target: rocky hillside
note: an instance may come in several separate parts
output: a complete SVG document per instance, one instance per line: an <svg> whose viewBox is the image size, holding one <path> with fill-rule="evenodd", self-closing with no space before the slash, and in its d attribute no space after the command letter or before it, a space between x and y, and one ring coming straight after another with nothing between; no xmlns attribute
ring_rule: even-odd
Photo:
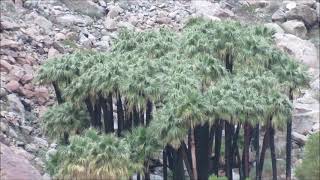
<svg viewBox="0 0 320 180"><path fill-rule="evenodd" d="M202 17L216 21L222 21L228 19L233 19L248 23L259 23L276 30L275 39L276 45L307 66L312 77L310 88L303 89L295 94L294 108L293 133L294 140L293 164L300 163L302 157L301 149L310 134L319 131L319 100L320 96L319 73L319 23L320 5L319 0L299 0L287 1L257 0L220 0L200 1L192 0L178 1L168 0L164 1L146 0L120 0L116 1L106 0L1 0L1 18L0 30L1 34L0 49L0 67L1 77L0 102L1 108L0 119L1 167L1 178L8 179L51 179L44 171L44 162L47 154L55 151L56 142L50 142L41 131L41 116L48 106L54 105L55 99L51 87L38 86L34 79L36 75L38 67L49 58L57 57L74 51L78 49L94 49L100 51L108 51L112 46L111 41L117 38L118 29L125 28L141 31L153 28L167 27L179 31L190 17ZM277 135L279 152L285 151L284 132ZM283 158L283 153L278 156Z"/></svg>

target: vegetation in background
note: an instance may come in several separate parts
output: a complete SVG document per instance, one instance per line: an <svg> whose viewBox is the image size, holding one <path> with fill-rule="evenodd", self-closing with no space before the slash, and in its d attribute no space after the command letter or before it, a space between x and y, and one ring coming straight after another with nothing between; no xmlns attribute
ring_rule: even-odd
<svg viewBox="0 0 320 180"><path fill-rule="evenodd" d="M295 172L296 178L297 176L299 180L314 180L319 179L320 175L320 170L319 172L320 166L320 134L318 131L318 133L311 135L308 140L305 146L304 155L304 157L301 165L297 167L296 171Z"/></svg>

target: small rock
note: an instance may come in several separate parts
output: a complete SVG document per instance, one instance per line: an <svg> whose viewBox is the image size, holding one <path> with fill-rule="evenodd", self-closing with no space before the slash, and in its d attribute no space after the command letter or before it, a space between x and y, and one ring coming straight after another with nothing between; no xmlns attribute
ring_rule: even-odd
<svg viewBox="0 0 320 180"><path fill-rule="evenodd" d="M98 0L99 5L105 8L107 7L107 5L105 1L103 0Z"/></svg>
<svg viewBox="0 0 320 180"><path fill-rule="evenodd" d="M55 41L59 41L67 39L66 38L66 36L62 33L57 33L55 36Z"/></svg>
<svg viewBox="0 0 320 180"><path fill-rule="evenodd" d="M1 121L0 122L0 128L1 132L2 132L6 134L9 130L9 128L8 124Z"/></svg>
<svg viewBox="0 0 320 180"><path fill-rule="evenodd" d="M58 57L59 57L60 54L58 50L57 50L53 47L51 47L48 51L48 59L52 59Z"/></svg>
<svg viewBox="0 0 320 180"><path fill-rule="evenodd" d="M118 23L118 27L122 28L126 28L130 30L134 30L135 27L130 23L128 22L124 22L122 21Z"/></svg>
<svg viewBox="0 0 320 180"><path fill-rule="evenodd" d="M17 133L11 128L9 126L8 135L9 137L16 138L18 137Z"/></svg>
<svg viewBox="0 0 320 180"><path fill-rule="evenodd" d="M0 91L0 98L2 99L8 95L8 93L5 88L2 88L1 86Z"/></svg>
<svg viewBox="0 0 320 180"><path fill-rule="evenodd" d="M169 17L160 17L158 18L157 18L155 22L161 24L170 24L171 20Z"/></svg>
<svg viewBox="0 0 320 180"><path fill-rule="evenodd" d="M118 28L117 23L115 20L107 17L104 22L104 25L107 30L112 31L116 30Z"/></svg>
<svg viewBox="0 0 320 180"><path fill-rule="evenodd" d="M11 68L12 70L12 65L10 64L5 60L1 59L0 62L0 69L1 71L10 72Z"/></svg>
<svg viewBox="0 0 320 180"><path fill-rule="evenodd" d="M135 26L138 24L138 20L136 16L130 16L128 20L130 24L131 23L134 27Z"/></svg>
<svg viewBox="0 0 320 180"><path fill-rule="evenodd" d="M288 33L295 35L302 38L305 38L307 33L307 30L303 22L296 20L292 20L288 21L282 24L283 29Z"/></svg>
<svg viewBox="0 0 320 180"><path fill-rule="evenodd" d="M33 75L31 74L24 74L22 78L21 79L22 84L26 84L32 81L33 79Z"/></svg>
<svg viewBox="0 0 320 180"><path fill-rule="evenodd" d="M109 11L107 15L108 17L113 19L114 18L118 16L120 16L118 15L124 11L121 7L117 6L111 6L109 9Z"/></svg>
<svg viewBox="0 0 320 180"><path fill-rule="evenodd" d="M34 144L27 144L25 147L25 149L27 152L34 153L38 152L38 149L36 145Z"/></svg>
<svg viewBox="0 0 320 180"><path fill-rule="evenodd" d="M19 82L15 80L11 80L10 82L5 85L5 88L10 92L17 92L19 90L20 86Z"/></svg>
<svg viewBox="0 0 320 180"><path fill-rule="evenodd" d="M43 148L47 148L49 146L47 141L43 139L38 137L34 137L34 139L33 139L35 144L39 147Z"/></svg>
<svg viewBox="0 0 320 180"><path fill-rule="evenodd" d="M20 127L22 132L27 135L30 135L32 133L33 129L33 127L27 126L22 126Z"/></svg>
<svg viewBox="0 0 320 180"><path fill-rule="evenodd" d="M282 9L278 9L272 16L272 21L275 22L285 22L286 20L286 14L284 10Z"/></svg>

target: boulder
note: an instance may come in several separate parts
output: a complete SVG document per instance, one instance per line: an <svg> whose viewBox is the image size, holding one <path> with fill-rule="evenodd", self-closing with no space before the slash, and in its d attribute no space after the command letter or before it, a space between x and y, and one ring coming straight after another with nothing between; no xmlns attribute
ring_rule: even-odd
<svg viewBox="0 0 320 180"><path fill-rule="evenodd" d="M16 41L11 40L9 39L1 38L0 43L0 47L3 48L7 48L15 50L19 49L20 45L21 44Z"/></svg>
<svg viewBox="0 0 320 180"><path fill-rule="evenodd" d="M289 34L285 34L277 33L273 36L275 37L276 45L281 49L287 52L294 57L299 61L308 66L309 68L314 69L319 69L319 54L316 52L318 51L314 44L310 41L304 40L296 36Z"/></svg>
<svg viewBox="0 0 320 180"><path fill-rule="evenodd" d="M51 47L48 51L48 59L52 59L60 56L60 54L58 50L57 50L53 47Z"/></svg>
<svg viewBox="0 0 320 180"><path fill-rule="evenodd" d="M81 14L83 14L91 17L100 18L104 16L105 14L105 10L97 4L89 0L62 0L69 9L77 12Z"/></svg>
<svg viewBox="0 0 320 180"><path fill-rule="evenodd" d="M191 2L191 6L194 10L195 8L196 16L201 16L210 18L213 17L225 17L223 18L229 17L233 17L235 16L233 12L230 10L221 8L219 4L217 3L212 3L208 1L200 1L194 0Z"/></svg>
<svg viewBox="0 0 320 180"><path fill-rule="evenodd" d="M107 15L108 17L113 19L114 18L120 16L118 15L124 11L121 7L117 6L112 6L108 8L109 10L109 11Z"/></svg>
<svg viewBox="0 0 320 180"><path fill-rule="evenodd" d="M19 82L15 80L12 80L8 82L5 86L6 89L10 92L18 92L18 91L20 87L20 86Z"/></svg>
<svg viewBox="0 0 320 180"><path fill-rule="evenodd" d="M19 29L20 27L20 26L9 18L5 16L2 16L0 20L0 30L14 31Z"/></svg>
<svg viewBox="0 0 320 180"><path fill-rule="evenodd" d="M284 31L278 24L274 23L267 23L263 25L269 29L273 30L277 33L284 33Z"/></svg>
<svg viewBox="0 0 320 180"><path fill-rule="evenodd" d="M1 171L0 175L0 179L41 179L41 175L37 169L33 167L29 161L24 157L20 155L13 152L9 147L4 144L3 145L0 141L0 152L1 150L0 157L1 155L0 161L1 161L0 165Z"/></svg>
<svg viewBox="0 0 320 180"><path fill-rule="evenodd" d="M113 19L107 17L106 19L105 17L104 25L107 30L111 31L115 31L118 27L117 22Z"/></svg>
<svg viewBox="0 0 320 180"><path fill-rule="evenodd" d="M54 36L55 41L61 41L66 39L66 36L62 33L59 33L55 34L55 38Z"/></svg>
<svg viewBox="0 0 320 180"><path fill-rule="evenodd" d="M282 25L282 28L288 33L295 35L301 38L306 38L307 30L303 22L296 20L291 20L286 22L285 21Z"/></svg>
<svg viewBox="0 0 320 180"><path fill-rule="evenodd" d="M1 59L0 62L0 70L6 72L11 72L9 71L13 68L11 64L10 64L5 60Z"/></svg>
<svg viewBox="0 0 320 180"><path fill-rule="evenodd" d="M53 27L53 23L44 17L39 15L35 12L33 12L25 17L29 21L31 21L38 25L38 26L42 28L48 33L52 30Z"/></svg>
<svg viewBox="0 0 320 180"><path fill-rule="evenodd" d="M280 9L277 10L272 16L272 21L275 22L285 22L286 20L286 14L284 10L280 8Z"/></svg>
<svg viewBox="0 0 320 180"><path fill-rule="evenodd" d="M17 114L24 119L25 114L25 110L24 106L17 95L15 94L10 94L7 96L9 107L9 111L14 113Z"/></svg>
<svg viewBox="0 0 320 180"><path fill-rule="evenodd" d="M58 23L65 26L79 25L83 25L86 26L92 23L93 21L90 17L86 16L87 17L83 17L78 15L67 14L65 15L61 15L56 17L55 20Z"/></svg>
<svg viewBox="0 0 320 180"><path fill-rule="evenodd" d="M301 146L305 145L305 144L308 139L308 137L302 134L296 132L292 132L292 139L297 142L297 144Z"/></svg>
<svg viewBox="0 0 320 180"><path fill-rule="evenodd" d="M289 20L300 20L304 22L307 27L311 27L316 23L318 19L316 10L306 5L297 5L296 7L286 12L286 18Z"/></svg>

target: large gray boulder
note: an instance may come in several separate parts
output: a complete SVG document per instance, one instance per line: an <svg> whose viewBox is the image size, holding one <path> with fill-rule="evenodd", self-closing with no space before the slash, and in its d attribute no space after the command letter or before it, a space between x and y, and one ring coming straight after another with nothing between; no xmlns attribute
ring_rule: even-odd
<svg viewBox="0 0 320 180"><path fill-rule="evenodd" d="M291 34L287 34L277 33L274 35L277 46L281 49L285 51L294 57L299 61L306 65L311 69L315 69L313 70L319 69L319 57L318 50L312 42L305 40Z"/></svg>
<svg viewBox="0 0 320 180"><path fill-rule="evenodd" d="M316 10L307 5L300 5L300 4L286 12L286 19L289 20L300 20L304 22L307 27L311 27L316 23L318 19Z"/></svg>
<svg viewBox="0 0 320 180"><path fill-rule="evenodd" d="M224 9L217 3L212 3L208 1L204 1L192 0L191 5L191 7L195 10L196 16L201 16L205 18L212 19L212 17L218 17L227 18L234 17L235 15L232 11L228 9Z"/></svg>
<svg viewBox="0 0 320 180"><path fill-rule="evenodd" d="M104 16L105 14L105 9L92 1L88 0L62 0L69 9L77 12L81 14L87 15L91 17L100 18Z"/></svg>
<svg viewBox="0 0 320 180"><path fill-rule="evenodd" d="M306 38L307 30L303 22L296 20L291 20L286 22L285 21L282 25L282 28L288 33L295 35L302 38Z"/></svg>
<svg viewBox="0 0 320 180"><path fill-rule="evenodd" d="M274 23L267 23L263 25L269 29L273 30L277 33L284 33L284 31L278 24Z"/></svg>

